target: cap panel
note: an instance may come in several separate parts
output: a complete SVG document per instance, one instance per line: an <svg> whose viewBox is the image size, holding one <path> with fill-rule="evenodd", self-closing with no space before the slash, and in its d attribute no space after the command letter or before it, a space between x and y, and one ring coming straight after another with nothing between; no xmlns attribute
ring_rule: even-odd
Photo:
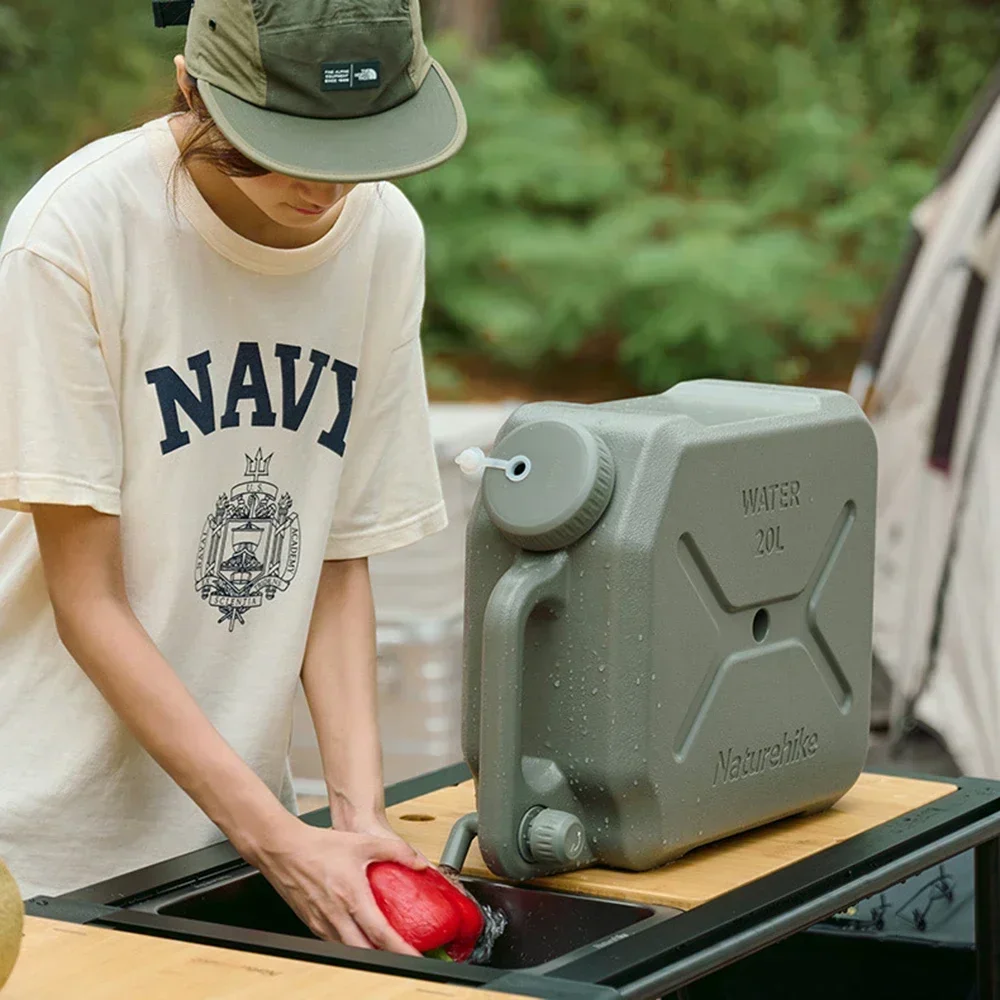
<svg viewBox="0 0 1000 1000"><path fill-rule="evenodd" d="M380 19L326 16L322 23L314 22L309 25L280 23L277 19L261 20L260 40L263 63L267 78L267 108L286 114L321 119L353 118L380 113L412 97L416 90L409 73L414 51L412 24L408 15L391 16L386 10ZM319 0L301 6L330 7ZM373 6L388 8L389 4L381 3ZM398 0L390 6L399 9Z"/></svg>
<svg viewBox="0 0 1000 1000"><path fill-rule="evenodd" d="M434 62L423 86L411 100L378 115L362 118L331 120L287 116L243 102L207 84L200 85L206 104L227 138L244 154L267 169L303 179L348 182L396 178L420 172L447 160L460 148L466 137L465 113L450 80Z"/></svg>
<svg viewBox="0 0 1000 1000"><path fill-rule="evenodd" d="M252 0L258 25L263 33L299 28L307 30L330 30L341 24L366 21L375 22L409 17L409 0Z"/></svg>
<svg viewBox="0 0 1000 1000"><path fill-rule="evenodd" d="M409 9L413 42L413 57L409 69L409 74L415 88L419 89L431 68L432 59L424 41L422 26L421 8L418 0L406 0L406 4Z"/></svg>
<svg viewBox="0 0 1000 1000"><path fill-rule="evenodd" d="M463 106L451 80L429 54L423 40L419 0L196 0L189 32L189 53L200 91L219 129L236 149L266 169L303 179L354 182L395 178L421 172L449 159L463 144L468 129Z"/></svg>
<svg viewBox="0 0 1000 1000"><path fill-rule="evenodd" d="M250 0L197 0L192 9L186 37L185 58L189 73L197 79L207 81L251 103L264 105L267 87L254 8Z"/></svg>

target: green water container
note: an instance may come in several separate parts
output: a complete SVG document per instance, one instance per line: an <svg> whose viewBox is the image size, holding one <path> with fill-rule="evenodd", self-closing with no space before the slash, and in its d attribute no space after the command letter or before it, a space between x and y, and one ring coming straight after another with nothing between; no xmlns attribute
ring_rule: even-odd
<svg viewBox="0 0 1000 1000"><path fill-rule="evenodd" d="M834 391L707 380L681 383L662 395L596 405L533 403L518 408L502 428L485 469L467 532L462 751L475 779L478 812L453 839L442 860L458 868L474 830L493 873L516 881L597 864L628 870L649 870L706 843L791 815L822 810L837 801L857 780L866 757L870 699L876 448L869 422L850 396Z"/></svg>

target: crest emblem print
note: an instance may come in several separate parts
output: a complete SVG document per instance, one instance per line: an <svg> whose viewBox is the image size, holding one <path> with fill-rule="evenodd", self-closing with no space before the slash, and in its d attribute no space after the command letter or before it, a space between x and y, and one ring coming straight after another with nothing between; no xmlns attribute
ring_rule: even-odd
<svg viewBox="0 0 1000 1000"><path fill-rule="evenodd" d="M203 599L221 611L220 624L228 622L230 632L239 624L245 624L245 613L288 589L297 571L300 549L299 515L292 512L293 498L268 480L272 455L265 456L259 448L254 456L246 456L245 479L218 497L214 511L206 520L198 550L195 584Z"/></svg>

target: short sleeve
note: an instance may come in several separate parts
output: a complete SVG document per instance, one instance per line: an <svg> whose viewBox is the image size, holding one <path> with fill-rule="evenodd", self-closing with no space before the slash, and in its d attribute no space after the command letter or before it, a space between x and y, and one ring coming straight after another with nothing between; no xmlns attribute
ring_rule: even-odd
<svg viewBox="0 0 1000 1000"><path fill-rule="evenodd" d="M359 384L346 444L342 477L325 558L329 559L366 558L408 545L447 527L447 517L430 425L428 400L420 338L416 335L390 353L379 376L366 385Z"/></svg>
<svg viewBox="0 0 1000 1000"><path fill-rule="evenodd" d="M89 290L67 272L29 249L16 248L0 259L0 507L28 512L32 504L86 505L106 514L120 515L122 448L119 409L100 344Z"/></svg>

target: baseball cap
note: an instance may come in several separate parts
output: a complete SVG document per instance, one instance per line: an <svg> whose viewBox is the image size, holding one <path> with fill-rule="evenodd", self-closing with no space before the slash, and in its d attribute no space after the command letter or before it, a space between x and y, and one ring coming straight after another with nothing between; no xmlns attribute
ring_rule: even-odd
<svg viewBox="0 0 1000 1000"><path fill-rule="evenodd" d="M446 161L461 148L467 133L466 115L454 85L425 47L418 0L194 0L188 25L184 58L208 110L225 138L249 159L268 170L308 180L350 183L394 178L421 172Z"/></svg>

